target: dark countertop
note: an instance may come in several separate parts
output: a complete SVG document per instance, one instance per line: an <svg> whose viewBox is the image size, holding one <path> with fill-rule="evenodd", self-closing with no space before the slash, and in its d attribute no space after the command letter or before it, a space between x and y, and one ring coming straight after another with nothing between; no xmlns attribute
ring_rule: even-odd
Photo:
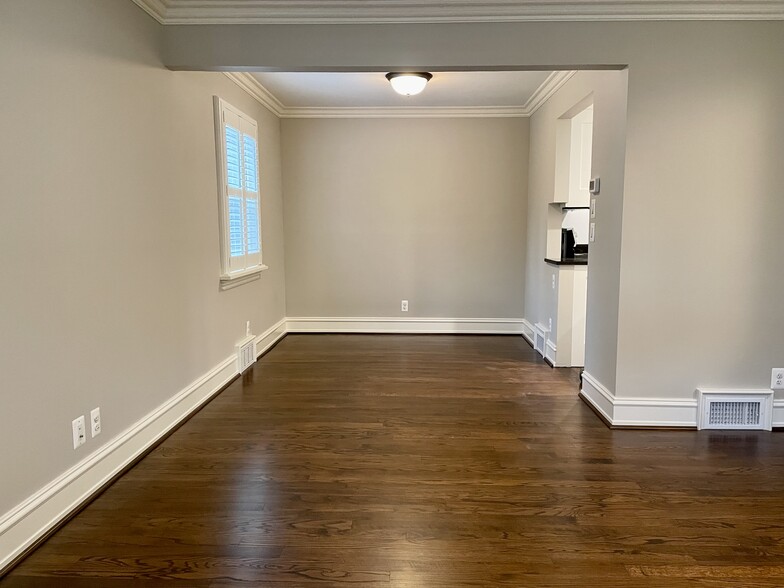
<svg viewBox="0 0 784 588"><path fill-rule="evenodd" d="M575 258L568 258L560 260L556 260L548 258L544 258L544 261L549 264L559 266L565 266L588 265L588 256L586 255Z"/></svg>

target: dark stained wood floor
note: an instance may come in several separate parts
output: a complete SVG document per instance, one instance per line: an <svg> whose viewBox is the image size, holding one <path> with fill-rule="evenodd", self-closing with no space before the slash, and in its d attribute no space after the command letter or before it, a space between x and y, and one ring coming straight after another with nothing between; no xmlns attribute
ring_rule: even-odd
<svg viewBox="0 0 784 588"><path fill-rule="evenodd" d="M0 582L0 588L181 586L193 588L351 586L410 588L452 588L464 586L569 587L784 587L784 435L746 432L611 431L579 400L576 371L547 368L521 338L484 336L290 335L238 380Z"/></svg>

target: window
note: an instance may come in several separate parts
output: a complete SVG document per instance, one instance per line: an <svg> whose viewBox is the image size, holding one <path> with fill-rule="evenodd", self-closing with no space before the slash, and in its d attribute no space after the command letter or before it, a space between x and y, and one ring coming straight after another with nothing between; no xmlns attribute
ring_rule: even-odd
<svg viewBox="0 0 784 588"><path fill-rule="evenodd" d="M262 264L258 154L258 139L257 124L254 120L216 96L214 100L218 159L218 171L221 229L221 288L227 289L258 278L262 270L267 268Z"/></svg>

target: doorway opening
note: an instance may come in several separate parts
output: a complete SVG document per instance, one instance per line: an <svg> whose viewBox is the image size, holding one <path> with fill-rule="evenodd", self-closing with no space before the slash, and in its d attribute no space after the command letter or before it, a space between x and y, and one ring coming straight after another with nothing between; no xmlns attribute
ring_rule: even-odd
<svg viewBox="0 0 784 588"><path fill-rule="evenodd" d="M556 122L556 145L554 186L553 195L548 207L546 261L551 272L552 288L551 315L548 319L543 356L554 367L583 367L585 363L588 269L589 246L593 238L592 217L595 211L591 190L591 176L593 133L593 95L589 95L563 113Z"/></svg>

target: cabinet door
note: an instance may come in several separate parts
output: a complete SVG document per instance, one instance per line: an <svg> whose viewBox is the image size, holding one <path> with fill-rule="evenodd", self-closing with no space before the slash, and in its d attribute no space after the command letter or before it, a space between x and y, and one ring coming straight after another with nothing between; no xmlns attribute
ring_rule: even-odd
<svg viewBox="0 0 784 588"><path fill-rule="evenodd" d="M571 119L570 163L569 170L569 192L568 205L573 207L590 205L589 183L591 176L592 142L593 132L593 107L589 107Z"/></svg>
<svg viewBox="0 0 784 588"><path fill-rule="evenodd" d="M566 204L569 200L570 190L570 166L572 134L571 127L571 119L560 119L556 121L556 143L555 166L554 188L553 195L550 201L556 203Z"/></svg>

